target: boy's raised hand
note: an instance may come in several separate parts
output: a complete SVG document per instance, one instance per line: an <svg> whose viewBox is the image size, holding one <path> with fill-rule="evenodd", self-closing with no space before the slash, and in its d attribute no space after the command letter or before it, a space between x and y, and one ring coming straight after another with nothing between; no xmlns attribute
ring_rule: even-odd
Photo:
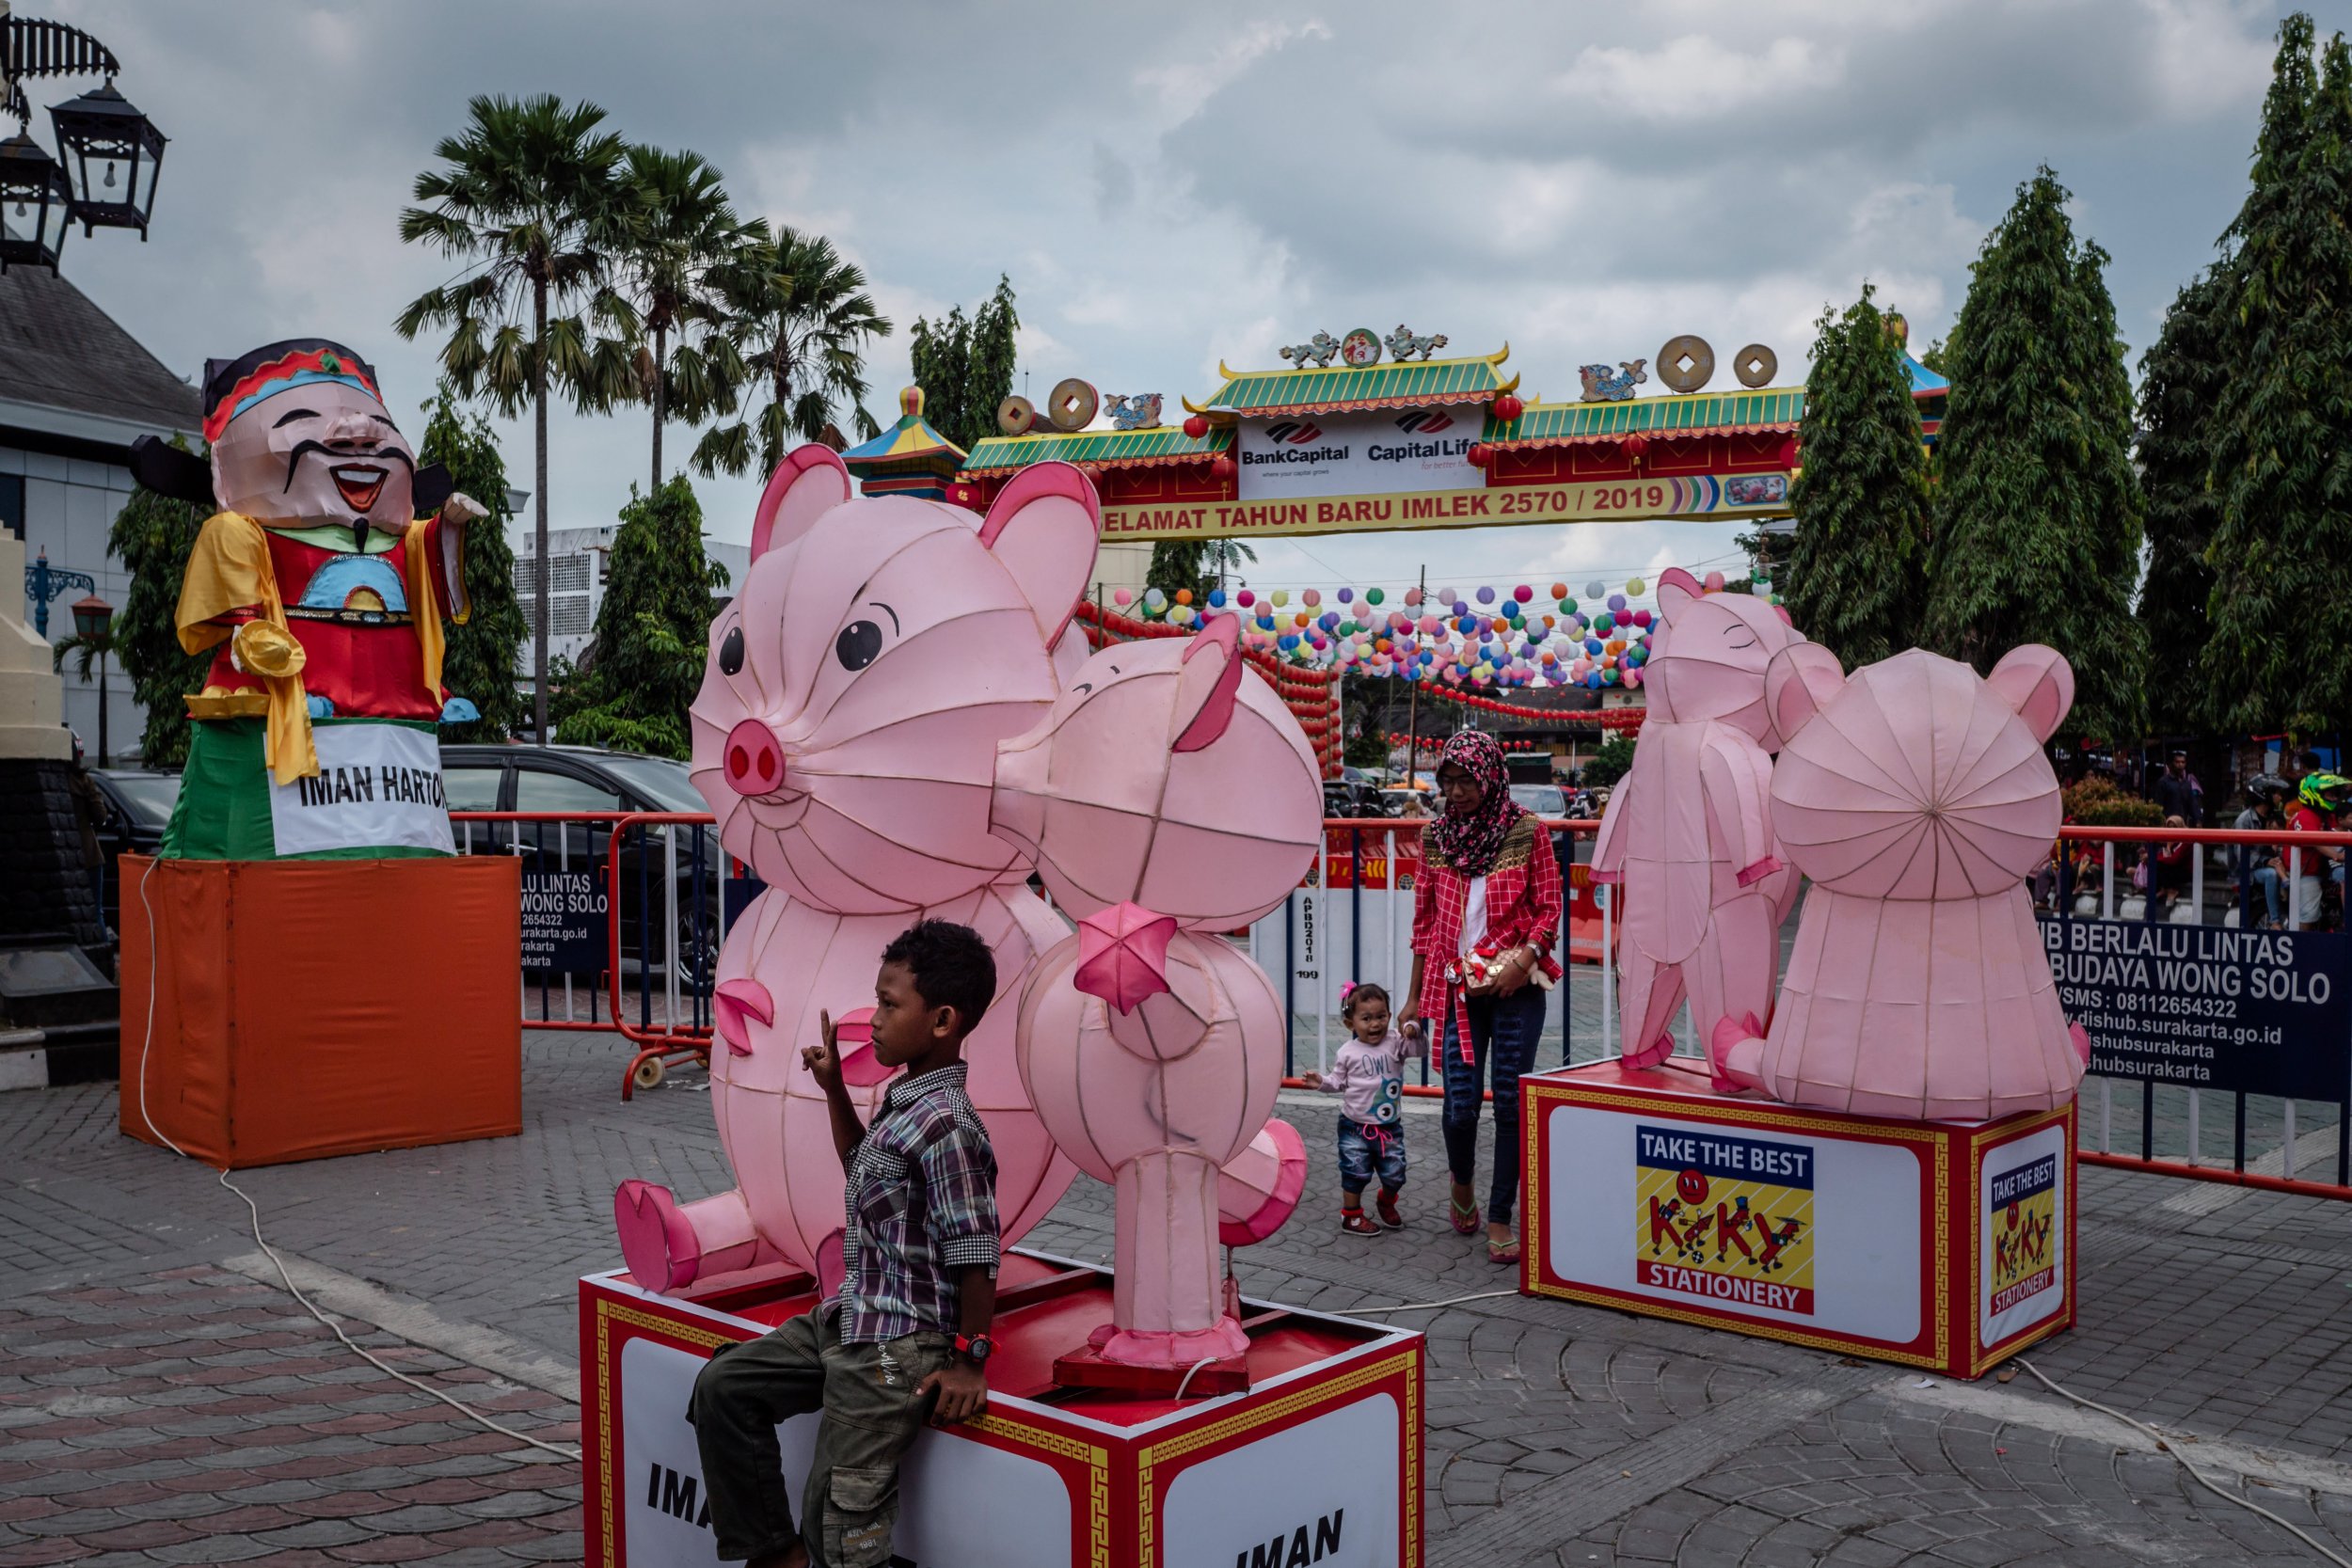
<svg viewBox="0 0 2352 1568"><path fill-rule="evenodd" d="M828 1011L819 1009L821 1044L802 1048L803 1060L820 1088L830 1093L841 1085L841 1067L836 1039L836 1027Z"/></svg>

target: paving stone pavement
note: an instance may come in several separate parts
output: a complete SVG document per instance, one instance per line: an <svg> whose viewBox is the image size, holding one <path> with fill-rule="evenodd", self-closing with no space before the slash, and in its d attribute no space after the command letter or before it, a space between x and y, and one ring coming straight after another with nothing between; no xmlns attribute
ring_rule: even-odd
<svg viewBox="0 0 2352 1568"><path fill-rule="evenodd" d="M0 1095L0 1147L10 1154L0 1209L0 1564L576 1560L579 1469L477 1428L349 1354L262 1275L243 1206L203 1168L119 1135L111 1085ZM1427 1514L1432 1564L1963 1564L2300 1563L2319 1560L2287 1533L2201 1491L2139 1434L2048 1395L2027 1376L1965 1385L1684 1325L1507 1294L1396 1317L1429 1335ZM574 1279L613 1265L609 1195L620 1178L644 1175L693 1196L729 1183L696 1071L621 1104L617 1043L593 1035L527 1035L523 1136L243 1172L274 1243L378 1354L552 1441L576 1441L575 1410L556 1394L576 1356ZM2213 1478L2352 1551L2352 1208L2086 1167L2080 1218L2082 1324L2028 1357L2069 1387L2157 1424ZM1281 1234L1236 1259L1249 1293L1339 1311L1507 1291L1515 1277L1447 1228L1434 1106L1409 1110L1408 1229L1374 1239L1342 1235L1334 1227L1329 1099L1294 1093L1281 1111L1304 1131L1313 1162L1308 1203ZM1028 1240L1082 1259L1109 1255L1108 1193L1083 1180Z"/></svg>

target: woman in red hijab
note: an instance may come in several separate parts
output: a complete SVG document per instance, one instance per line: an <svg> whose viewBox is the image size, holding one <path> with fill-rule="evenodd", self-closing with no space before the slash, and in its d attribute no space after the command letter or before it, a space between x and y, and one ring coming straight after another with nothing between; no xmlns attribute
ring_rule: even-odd
<svg viewBox="0 0 2352 1568"><path fill-rule="evenodd" d="M1557 860L1542 823L1510 800L1501 748L1490 735L1470 729L1450 738L1436 772L1443 811L1424 832L1422 871L1416 887L1411 945L1415 959L1399 1025L1421 1022L1439 1044L1444 1089L1443 1131L1453 1182L1452 1223L1463 1235L1476 1232L1480 1215L1473 1183L1479 1111L1490 1068L1497 1148L1485 1215L1489 1259L1498 1263L1516 1263L1521 1254L1512 1217L1518 1187L1518 1078L1533 1066L1546 1018L1546 990L1531 982L1540 973L1558 974L1549 955L1559 937L1564 904Z"/></svg>

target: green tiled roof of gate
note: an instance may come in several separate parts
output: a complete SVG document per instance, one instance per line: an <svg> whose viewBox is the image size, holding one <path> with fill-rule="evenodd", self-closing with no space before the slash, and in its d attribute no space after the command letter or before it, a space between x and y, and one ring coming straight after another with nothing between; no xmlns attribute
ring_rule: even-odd
<svg viewBox="0 0 2352 1568"><path fill-rule="evenodd" d="M977 443L962 467L964 474L1018 469L1038 462L1057 460L1078 464L1117 464L1209 455L1231 449L1233 435L1230 428L1214 428L1197 442L1177 424L1136 431L1110 430L985 437Z"/></svg>
<svg viewBox="0 0 2352 1568"><path fill-rule="evenodd" d="M1803 388L1769 388L1756 390L1561 404L1529 404L1518 420L1506 424L1488 417L1484 438L1496 443L1580 440L1634 435L1714 434L1794 428L1803 419L1804 399Z"/></svg>
<svg viewBox="0 0 2352 1568"><path fill-rule="evenodd" d="M1517 380L1501 372L1498 356L1426 362L1394 362L1361 368L1338 367L1233 373L1200 407L1246 413L1297 409L1326 410L1350 404L1408 405L1437 400L1471 398L1502 391Z"/></svg>

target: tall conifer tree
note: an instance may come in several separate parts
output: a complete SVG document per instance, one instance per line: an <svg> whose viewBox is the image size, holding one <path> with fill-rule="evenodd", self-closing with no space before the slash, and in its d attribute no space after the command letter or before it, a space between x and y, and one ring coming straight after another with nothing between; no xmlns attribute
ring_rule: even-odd
<svg viewBox="0 0 2352 1568"><path fill-rule="evenodd" d="M2232 730L2333 730L2352 719L2352 58L2339 34L2314 74L2312 21L2298 12L2282 23L2272 87L2266 100L2249 198L2225 238L2233 295L2226 376L2214 413L2211 479L2218 507L2206 560L2215 572L2212 629L2201 671L2211 720Z"/></svg>
<svg viewBox="0 0 2352 1568"><path fill-rule="evenodd" d="M2131 463L2133 401L2099 245L2076 241L2063 209L2069 195L2046 166L2018 189L2017 200L1981 250L1951 341L1950 397L1939 441L1941 483L1932 515L1926 641L1985 671L2019 643L2046 642L2070 659L2078 689L2068 732L2117 739L2137 738L2143 725L2146 634L2131 610L2142 531L2140 494Z"/></svg>
<svg viewBox="0 0 2352 1568"><path fill-rule="evenodd" d="M2215 577L2205 559L2217 520L2216 498L2208 482L2214 410L2226 372L2228 275L2223 268L2202 274L2182 290L2167 315L2157 341L2142 359L2138 456L2146 509L2147 567L2137 612L2149 639L2149 717L2156 729L2172 735L2201 727L2205 708L2199 668L2209 634L2208 607Z"/></svg>
<svg viewBox="0 0 2352 1568"><path fill-rule="evenodd" d="M1806 386L1804 467L1790 496L1797 528L1781 585L1792 618L1807 636L1832 649L1851 667L1883 659L1917 641L1927 543L1928 490L1920 425L1900 343L1866 282L1860 299L1841 314L1826 309L1820 321Z"/></svg>
<svg viewBox="0 0 2352 1568"><path fill-rule="evenodd" d="M691 749L688 709L703 680L709 626L718 608L712 594L726 582L725 569L706 560L699 501L684 475L675 475L649 496L634 496L622 512L611 556L609 584L597 612L592 656L560 694L554 713L562 740L687 759Z"/></svg>

